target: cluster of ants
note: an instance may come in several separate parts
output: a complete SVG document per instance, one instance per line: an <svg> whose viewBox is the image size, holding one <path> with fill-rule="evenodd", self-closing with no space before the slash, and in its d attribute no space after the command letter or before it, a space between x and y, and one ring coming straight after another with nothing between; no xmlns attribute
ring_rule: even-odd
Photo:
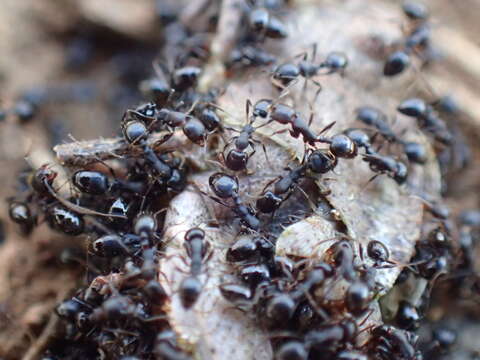
<svg viewBox="0 0 480 360"><path fill-rule="evenodd" d="M435 328L431 341L421 344L415 332L428 305L428 297L413 305L407 297L400 302L390 324L366 326L376 300L384 291L374 278L378 270L397 266L403 268L395 286L420 278L428 281L430 292L438 277L455 266L452 251L452 224L446 211L440 206L429 206L432 228L426 229L410 264L399 264L391 260L388 248L379 241L370 241L366 249L354 250L355 242L343 235L333 240L322 261L275 256L275 238L265 228L281 207L288 208L289 198L307 177L318 177L334 170L340 160L358 158L367 163L374 176L387 175L400 186L407 183L409 166L426 164L428 157L424 144L405 140L393 130L386 114L372 106L362 106L354 112L360 127L346 129L332 136L324 135L336 126L333 122L316 134L311 128L312 116L308 119L293 107L281 102L282 97L247 102L245 125L236 131L238 135L225 140L226 132L232 130L223 124L216 101L222 92L214 88L203 94L196 89L202 71L197 59L189 64L190 49L178 67L170 71L160 65L156 67L157 76L142 82L141 87L150 100L125 112L121 121L121 140L129 151L112 165L100 160L72 172L68 182L73 191L67 196L55 182L59 174L48 166L28 170L21 178L18 194L9 201L9 216L27 236L44 220L51 228L70 236L85 235L88 239L89 267L88 285L60 304L56 310L65 323L63 347L51 345L43 360L73 358L72 349L85 358L186 360L194 358L180 347L165 310L169 297L159 281L159 265L165 250L162 209L167 208L170 200L188 186L188 174L194 170L179 150L165 150L163 144L182 133L191 143L209 150L214 136L225 143L218 155L222 168L209 177L210 199L230 209L233 218L238 220L239 236L225 254L238 276L238 283L226 283L220 286L221 295L238 309L254 316L261 327L269 330L276 360L336 359L347 360L388 359L409 360L432 359L439 353L446 353L455 341L455 333L445 328ZM268 183L252 205L242 198L238 175L245 173L256 150L255 131L274 122L282 126L282 131L305 142L304 158L294 167ZM226 64L231 72L246 66L262 66L276 64L276 58L261 48L266 39L284 39L289 31L279 18L289 2L278 0L246 2L237 44ZM305 55L298 61L275 65L271 72L272 86L286 91L301 78L316 83L320 94L321 86L315 79L318 75L343 74L349 63L344 53L332 52L317 64L314 49L312 60ZM189 273L177 287L185 311L194 308L203 288L200 277L210 253L205 230L193 227L184 235L184 244L189 263ZM417 120L420 129L444 146L450 146L454 137L431 103L412 97L399 104L398 112ZM409 54L428 43L427 13L422 6L409 3L403 10L417 25L407 39L405 49L387 60L385 75L394 75L407 67ZM461 248L463 270L473 267L471 248L480 217L475 212L462 219ZM347 287L342 299L330 299L329 294L339 282ZM382 149L384 142L401 150L400 158Z"/></svg>
<svg viewBox="0 0 480 360"><path fill-rule="evenodd" d="M428 8L422 3L411 1L406 1L403 5L403 11L409 20L406 30L408 34L402 43L397 45L396 51L389 55L385 63L383 71L384 75L390 77L400 74L406 70L411 64L411 57L416 55L425 65L435 57L433 48L430 40L431 28L428 22L429 14Z"/></svg>

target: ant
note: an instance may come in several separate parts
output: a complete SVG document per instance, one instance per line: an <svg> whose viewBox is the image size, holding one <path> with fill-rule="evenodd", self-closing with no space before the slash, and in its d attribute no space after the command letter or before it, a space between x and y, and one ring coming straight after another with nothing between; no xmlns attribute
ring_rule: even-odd
<svg viewBox="0 0 480 360"><path fill-rule="evenodd" d="M303 281L297 284L291 291L273 296L267 304L267 314L274 322L281 322L286 320L290 320L299 304L306 298L310 303L318 314L320 314L323 318L327 318L327 315L320 309L316 305L310 294L322 285L326 279L332 277L334 272L332 267L325 263L321 263L315 265L308 273Z"/></svg>
<svg viewBox="0 0 480 360"><path fill-rule="evenodd" d="M145 161L160 177L160 182L166 182L167 184L171 181L176 182L177 179L181 174L170 165L161 157L157 156L152 147L147 144L146 140L149 134L149 131L143 122L136 120L126 120L125 117L122 125L122 129L125 140L130 144L134 146L138 146L142 148Z"/></svg>
<svg viewBox="0 0 480 360"><path fill-rule="evenodd" d="M163 359L174 360L192 360L192 358L183 352L180 348L177 342L177 337L174 331L170 330L164 330L158 334L155 341L154 354L158 356Z"/></svg>
<svg viewBox="0 0 480 360"><path fill-rule="evenodd" d="M183 132L190 141L198 145L202 146L205 144L205 140L207 136L207 127L199 118L190 115L196 105L194 103L190 110L186 112L186 113L165 108L160 109L156 116L156 120L160 123L172 129L172 135L174 127L182 127ZM214 119L211 125L208 121L206 125L211 128L215 129L213 122L219 122L219 119ZM209 117L209 121L212 114L203 114L202 117Z"/></svg>
<svg viewBox="0 0 480 360"><path fill-rule="evenodd" d="M372 126L378 130L378 133L389 142L395 142L401 145L405 154L410 162L421 164L425 164L427 160L427 152L425 148L422 144L415 142L404 141L394 133L390 126L386 123L387 116L378 109L368 106L364 106L356 109L357 119L367 125ZM356 134L351 131L346 134L353 138L355 135L357 140L357 146L361 142L363 147L365 147L367 154L375 155L375 151L371 147L369 143L367 143L368 135L365 134L366 138L364 137L360 139L361 134Z"/></svg>
<svg viewBox="0 0 480 360"><path fill-rule="evenodd" d="M25 235L30 235L37 223L37 215L33 214L27 202L13 200L9 202L9 216L12 221L19 224L21 233Z"/></svg>
<svg viewBox="0 0 480 360"><path fill-rule="evenodd" d="M387 59L383 71L384 75L389 77L398 75L410 66L412 53L428 59L427 56L430 43L430 29L426 21L429 15L426 7L419 3L407 2L403 6L403 10L406 16L407 16L414 26L408 35L402 48L394 52Z"/></svg>
<svg viewBox="0 0 480 360"><path fill-rule="evenodd" d="M240 236L237 241L229 247L226 253L226 260L230 262L242 262L250 260L258 255L263 256L267 258L272 256L274 251L272 243L264 237L260 236L256 237L246 236Z"/></svg>
<svg viewBox="0 0 480 360"><path fill-rule="evenodd" d="M255 67L271 65L276 61L276 57L262 49L251 45L241 45L232 51L226 64L226 66L229 71L243 67Z"/></svg>
<svg viewBox="0 0 480 360"><path fill-rule="evenodd" d="M121 215L106 214L80 206L58 195L53 188L53 183L58 174L46 165L44 165L30 173L28 182L30 189L30 193L27 197L28 201L35 199L42 208L45 213L45 217L50 227L72 236L81 235L85 230L85 222L82 215L123 218L125 217ZM31 214L29 207L20 206L22 202L12 201L10 209L10 213L12 218L21 224L25 231L31 231L36 223L36 216Z"/></svg>
<svg viewBox="0 0 480 360"><path fill-rule="evenodd" d="M315 42L312 47L312 60L308 62L308 53L301 54L296 57L303 56L302 59L298 64L290 63L285 63L280 65L274 69L272 76L273 81L276 86L281 88L285 88L289 86L301 76L307 80L312 81L318 88L315 96L315 100L322 89L322 85L312 78L319 75L321 70L327 70L321 75L329 75L335 73L339 73L343 75L348 63L348 59L344 53L336 52L330 52L326 57L324 61L315 65L315 61L317 49L317 45Z"/></svg>
<svg viewBox="0 0 480 360"><path fill-rule="evenodd" d="M238 171L245 170L249 159L256 152L254 143L260 143L259 141L252 138L253 133L259 128L265 126L265 124L256 127L252 126L256 118L254 115L249 117L250 109L252 105L249 99L246 103L246 113L247 121L240 131L232 128L226 128L226 129L239 132L239 135L232 138L226 143L222 152L221 151L221 156L227 168L233 171ZM226 156L225 155L226 150L233 142L234 148L230 150ZM251 146L252 151L247 153L246 149ZM265 153L266 155L266 150L265 145L261 143Z"/></svg>
<svg viewBox="0 0 480 360"><path fill-rule="evenodd" d="M407 179L408 175L408 170L405 164L391 157L378 154L367 154L363 156L363 160L369 164L371 170L378 174L368 181L372 181L376 177L381 174L385 174L397 182L397 184L401 185L405 183Z"/></svg>
<svg viewBox="0 0 480 360"><path fill-rule="evenodd" d="M398 138L393 131L390 126L387 122L387 116L382 112L378 109L370 106L362 106L356 110L356 119L365 124L366 125L374 127L386 140L390 142L394 142L398 140Z"/></svg>
<svg viewBox="0 0 480 360"><path fill-rule="evenodd" d="M447 146L451 144L453 136L442 119L438 117L434 111L432 105L426 104L424 100L417 98L410 98L403 101L397 108L398 111L404 115L415 118L419 122L419 127L432 134L436 140Z"/></svg>
<svg viewBox="0 0 480 360"><path fill-rule="evenodd" d="M334 353L344 346L348 343L353 343L359 332L358 328L354 320L349 319L345 319L333 324L320 325L317 329L308 331L304 337L305 347L310 350L313 354L324 353Z"/></svg>
<svg viewBox="0 0 480 360"><path fill-rule="evenodd" d="M138 252L141 248L140 237L134 234L126 234L122 235L114 234L109 234L101 237L95 240L90 244L89 249L92 253L98 256L103 257L112 258L121 255L125 255L134 254Z"/></svg>
<svg viewBox="0 0 480 360"><path fill-rule="evenodd" d="M261 99L254 105L253 110L254 116L259 116L263 118L268 118L268 121L263 126L275 121L276 122L283 125L291 125L291 130L280 130L271 135L273 135L289 131L292 137L297 138L302 135L304 142L313 146L318 142L324 142L329 143L332 141L324 137L320 138L318 136L327 131L334 126L335 122L330 123L326 127L322 129L318 135L313 132L310 128L310 126L313 121L313 112L311 115L307 123L302 116L294 109L287 105L273 102L272 100L265 99Z"/></svg>
<svg viewBox="0 0 480 360"><path fill-rule="evenodd" d="M194 305L198 298L202 289L202 285L199 276L201 273L202 265L212 254L209 250L210 246L209 242L205 240L205 232L199 228L192 228L186 232L184 239L185 239L184 246L190 259L190 275L181 282L179 290L181 302L184 308L189 309Z"/></svg>
<svg viewBox="0 0 480 360"><path fill-rule="evenodd" d="M248 20L249 26L253 34L261 38L283 39L287 37L288 33L284 24L277 18L271 14L268 10L266 6L259 6L255 4L251 4L251 6L254 6L250 11L248 15Z"/></svg>
<svg viewBox="0 0 480 360"><path fill-rule="evenodd" d="M305 177L307 166L306 164L302 164L294 168L295 169L286 168L289 172L287 175L276 178L271 181L265 186L261 196L256 200L256 208L263 213L272 213L279 208L282 203L287 200L300 180ZM273 184L273 189L268 191L266 189Z"/></svg>
<svg viewBox="0 0 480 360"><path fill-rule="evenodd" d="M260 222L252 208L249 206L244 204L241 199L238 192L239 188L238 178L224 173L217 172L211 175L209 179L209 185L215 195L220 198L209 196L211 199L224 206L231 208L233 211L239 218L242 224L253 231L257 231L260 226ZM227 205L222 199L228 199L231 198L235 204L233 206Z"/></svg>
<svg viewBox="0 0 480 360"><path fill-rule="evenodd" d="M140 183L128 182L117 179L110 179L103 173L98 171L78 170L72 176L71 181L74 186L83 193L94 195L104 195L119 192L129 192L138 194L144 192L144 184Z"/></svg>
<svg viewBox="0 0 480 360"><path fill-rule="evenodd" d="M381 360L387 360L395 356L402 359L419 360L422 358L420 352L416 350L417 336L410 332L398 329L389 325L382 325L374 328L371 333L371 338L366 345L369 354Z"/></svg>

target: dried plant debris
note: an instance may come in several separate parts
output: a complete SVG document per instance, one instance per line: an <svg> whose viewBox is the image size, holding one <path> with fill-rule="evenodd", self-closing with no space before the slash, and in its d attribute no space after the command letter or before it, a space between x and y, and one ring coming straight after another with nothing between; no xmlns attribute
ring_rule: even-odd
<svg viewBox="0 0 480 360"><path fill-rule="evenodd" d="M165 41L153 66L152 77L139 83L145 102L128 106L119 122L118 136L58 145L54 148L58 164L36 164L18 176L18 191L8 201L10 217L24 237L34 237L41 222L66 237L86 238L86 246L75 249L87 257L85 282L55 307L60 324L52 320L28 352L29 359L44 353L44 359L102 358L113 359L371 359L433 359L436 351L448 354L452 336L431 323L433 338L420 340L416 332L440 280L461 270L460 281L455 285L465 293L467 286L477 283L471 252L480 222L473 212L454 221L442 201L442 175L459 162L442 161L440 155L461 145L461 133L436 99L405 98L405 88L420 92L426 80L418 70L435 60L427 8L415 3L405 3L403 9L380 2L365 4L354 1L317 3L282 0L229 1L201 1L187 5L159 4ZM131 17L108 17L108 26L141 38L150 36L149 11L139 29ZM90 3L83 6L84 16L105 23L105 14ZM40 323L33 309L24 318L33 323ZM15 109L6 109L5 117L18 116Z"/></svg>

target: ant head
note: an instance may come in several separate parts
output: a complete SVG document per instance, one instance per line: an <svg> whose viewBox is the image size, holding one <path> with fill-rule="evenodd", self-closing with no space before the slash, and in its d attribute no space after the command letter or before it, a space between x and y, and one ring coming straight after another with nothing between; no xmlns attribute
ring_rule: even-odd
<svg viewBox="0 0 480 360"><path fill-rule="evenodd" d="M134 230L135 234L140 235L149 235L154 233L157 229L157 223L156 218L152 214L144 213L142 214L141 214L135 219L134 224Z"/></svg>
<svg viewBox="0 0 480 360"><path fill-rule="evenodd" d="M209 184L211 188L216 195L221 198L229 198L238 193L239 187L238 179L224 173L215 173L209 177Z"/></svg>
<svg viewBox="0 0 480 360"><path fill-rule="evenodd" d="M30 184L35 191L41 194L49 193L48 187L51 187L55 178L57 177L57 172L53 171L47 164L45 164L35 171L33 173L30 178Z"/></svg>
<svg viewBox="0 0 480 360"><path fill-rule="evenodd" d="M205 236L205 232L202 229L198 228L193 228L189 230L188 230L185 235L185 241L189 242L196 238L202 238L202 240Z"/></svg>
<svg viewBox="0 0 480 360"><path fill-rule="evenodd" d="M387 248L382 242L374 240L373 240L368 243L367 248L367 255L373 260L377 263L382 263L388 260L389 256L389 252Z"/></svg>

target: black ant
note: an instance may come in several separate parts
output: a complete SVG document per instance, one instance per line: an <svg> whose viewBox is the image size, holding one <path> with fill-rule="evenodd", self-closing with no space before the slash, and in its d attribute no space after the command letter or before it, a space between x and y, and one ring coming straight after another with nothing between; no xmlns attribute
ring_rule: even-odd
<svg viewBox="0 0 480 360"><path fill-rule="evenodd" d="M420 128L432 134L436 140L446 145L450 145L452 141L453 136L442 119L437 116L431 105L425 103L422 99L416 98L410 98L404 101L396 108L399 112L407 116L415 118L418 122Z"/></svg>
<svg viewBox="0 0 480 360"><path fill-rule="evenodd" d="M386 140L390 142L394 142L398 140L397 135L393 131L390 126L387 122L387 116L382 112L378 109L370 106L362 106L356 110L356 119L365 124L366 125L374 127Z"/></svg>
<svg viewBox="0 0 480 360"><path fill-rule="evenodd" d="M260 226L260 222L252 208L244 204L241 199L238 192L239 190L238 178L222 173L215 173L209 177L209 183L210 187L216 196L218 196L220 199L210 196L211 199L224 206L231 208L236 215L240 218L241 223L251 230L257 231ZM235 204L233 206L227 205L222 199L228 199L231 198Z"/></svg>
<svg viewBox="0 0 480 360"><path fill-rule="evenodd" d="M287 37L288 33L284 24L280 20L270 13L270 12L266 7L262 6L256 6L250 10L248 16L248 20L249 26L253 34L254 34L260 38L282 39Z"/></svg>
<svg viewBox="0 0 480 360"><path fill-rule="evenodd" d="M133 234L126 234L122 235L116 234L107 234L95 240L90 244L89 249L92 253L98 256L103 257L112 258L116 256L123 255L131 255L137 253L141 249L141 245L140 236Z"/></svg>
<svg viewBox="0 0 480 360"><path fill-rule="evenodd" d="M377 173L370 181L380 174L385 174L394 180L400 185L404 184L406 182L408 175L408 170L405 164L391 157L378 154L367 154L363 156L363 160L369 164L371 170Z"/></svg>
<svg viewBox="0 0 480 360"><path fill-rule="evenodd" d="M174 331L170 330L164 330L158 334L155 341L154 351L153 349L154 354L163 359L174 360L191 360L192 358L182 351L179 346L177 342L177 336Z"/></svg>
<svg viewBox="0 0 480 360"><path fill-rule="evenodd" d="M251 45L241 45L232 51L226 64L227 70L236 70L242 67L255 67L271 65L276 61L276 57L262 49Z"/></svg>
<svg viewBox="0 0 480 360"><path fill-rule="evenodd" d="M315 100L322 88L321 84L312 78L319 75L321 70L327 70L321 75L329 75L333 73L339 73L343 74L348 64L348 60L345 54L338 52L332 52L327 55L324 61L316 65L315 62L317 47L317 43L313 44L312 57L312 61L308 61L308 54L304 53L301 61L297 64L291 63L287 63L280 65L274 69L272 76L274 84L282 88L285 88L292 84L293 81L297 80L299 76L311 81L318 87L315 98Z"/></svg>
<svg viewBox="0 0 480 360"><path fill-rule="evenodd" d="M29 235L33 230L37 223L37 218L35 214L31 210L28 204L25 202L15 200L9 201L9 216L12 221L19 224L21 232L25 235Z"/></svg>
<svg viewBox="0 0 480 360"><path fill-rule="evenodd" d="M269 240L261 236L253 237L246 235L248 236L240 236L237 241L228 248L226 255L226 260L230 262L242 262L250 260L258 255L260 255L267 258L273 256L273 244Z"/></svg>
<svg viewBox="0 0 480 360"><path fill-rule="evenodd" d="M429 49L428 49L430 41L430 29L426 21L429 15L426 7L421 4L410 2L406 2L403 6L403 10L405 14L411 21L414 26L408 35L403 46L388 57L384 66L383 72L385 76L394 76L401 73L410 66L411 60L411 54L419 55L425 59Z"/></svg>
<svg viewBox="0 0 480 360"><path fill-rule="evenodd" d="M199 278L202 268L202 264L213 254L209 250L210 246L209 242L205 240L205 232L199 228L194 228L187 231L185 238L184 246L190 259L190 275L181 282L179 290L181 302L184 308L188 309L192 307L197 300L203 287Z"/></svg>
<svg viewBox="0 0 480 360"><path fill-rule="evenodd" d="M401 359L418 360L422 358L420 353L416 349L417 336L412 333L387 325L382 325L374 328L371 333L371 338L366 346L370 355L375 355L378 359L385 360L391 359L393 355Z"/></svg>
<svg viewBox="0 0 480 360"><path fill-rule="evenodd" d="M124 181L117 179L111 179L103 173L98 171L79 170L72 175L72 184L83 193L94 195L104 195L120 192L143 193L145 185L142 183L137 183Z"/></svg>
<svg viewBox="0 0 480 360"><path fill-rule="evenodd" d="M266 125L274 121L283 125L291 125L291 130L280 130L271 135L273 135L289 131L292 137L297 138L302 135L304 142L313 145L318 142L332 142L328 139L324 138L319 138L319 135L330 129L336 122L333 122L320 131L321 132L317 135L309 128L313 120L313 113L312 113L308 122L306 122L302 116L293 108L285 104L277 103L267 99L261 99L254 105L253 112L254 116L259 116L264 118L269 117Z"/></svg>
<svg viewBox="0 0 480 360"><path fill-rule="evenodd" d="M388 124L386 115L376 108L368 106L364 106L356 109L357 119L367 125L376 128L379 134L389 142L395 142L401 145L405 154L410 162L421 164L425 164L427 160L427 152L425 146L416 142L405 141L396 135ZM368 135L364 135L354 133L353 130L347 133L351 138L355 137L355 141L360 148L359 142L365 148L367 154L375 155L375 152L367 141Z"/></svg>
<svg viewBox="0 0 480 360"><path fill-rule="evenodd" d="M254 143L260 143L259 141L252 138L253 133L259 128L265 126L265 124L256 127L252 126L256 118L255 116L249 116L250 110L252 106L251 102L247 99L246 106L246 113L247 121L240 131L232 128L226 128L226 129L239 132L239 135L232 138L226 143L222 152L221 151L221 156L226 167L231 170L236 171L245 170L249 159L256 152ZM226 150L233 142L234 148L230 150L226 156L225 154ZM248 147L251 147L251 152L246 151ZM262 144L265 154L266 154L265 146Z"/></svg>
<svg viewBox="0 0 480 360"><path fill-rule="evenodd" d="M278 209L283 202L287 200L300 180L305 177L307 166L306 164L302 164L293 169L287 168L289 172L287 175L279 177L269 182L264 188L262 195L256 200L256 208L263 213L271 213ZM274 188L270 191L265 191L272 183Z"/></svg>

